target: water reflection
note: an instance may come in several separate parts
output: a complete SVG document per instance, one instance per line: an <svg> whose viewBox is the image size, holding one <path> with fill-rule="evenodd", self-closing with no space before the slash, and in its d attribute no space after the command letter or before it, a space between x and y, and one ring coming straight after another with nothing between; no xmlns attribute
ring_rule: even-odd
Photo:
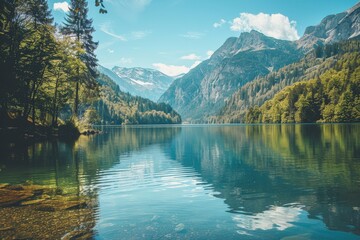
<svg viewBox="0 0 360 240"><path fill-rule="evenodd" d="M165 128L130 128L112 128L104 130L105 133L97 136L80 136L78 140L68 141L62 140L30 143L22 142L7 142L2 138L0 152L0 182L5 182L14 184L29 181L36 184L53 185L70 191L88 187L94 184L100 172L108 169L120 163L119 155L140 151L144 147L153 144L168 142L181 130L177 127Z"/></svg>
<svg viewBox="0 0 360 240"><path fill-rule="evenodd" d="M5 143L0 150L0 182L17 183L27 181L60 187L66 192L92 196L95 202L94 215L96 219L95 238L117 238L121 232L122 239L178 238L201 239L234 238L241 237L247 239L279 239L291 236L307 239L332 238L356 239L360 232L360 124L324 125L181 126L167 127L151 127L103 128L104 134L89 137L83 136L72 142L55 141L34 144L30 146Z"/></svg>
<svg viewBox="0 0 360 240"><path fill-rule="evenodd" d="M300 209L306 210L308 218L319 219L325 223L329 229L360 233L360 216L359 212L360 198L360 144L359 139L360 125L347 125L264 125L193 128L185 129L175 142L171 156L185 166L193 166L207 182L212 184L215 191L220 192L217 197L225 199L225 203L229 205L231 213L247 213L235 216L236 222L251 224L245 229L263 229L262 225L280 229L284 226L269 216L275 211L284 210L283 206L289 203L297 203L304 207L293 209L286 208L297 216ZM285 217L276 214L280 219Z"/></svg>

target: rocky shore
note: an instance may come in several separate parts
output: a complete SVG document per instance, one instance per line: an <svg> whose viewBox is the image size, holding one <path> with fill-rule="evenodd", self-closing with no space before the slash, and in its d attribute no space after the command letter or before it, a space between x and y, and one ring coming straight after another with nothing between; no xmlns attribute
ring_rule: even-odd
<svg viewBox="0 0 360 240"><path fill-rule="evenodd" d="M92 239L94 234L93 229L95 225L94 211L93 210L95 205L89 197L82 196L62 194L62 190L45 186L33 185L18 185L0 184L0 239Z"/></svg>

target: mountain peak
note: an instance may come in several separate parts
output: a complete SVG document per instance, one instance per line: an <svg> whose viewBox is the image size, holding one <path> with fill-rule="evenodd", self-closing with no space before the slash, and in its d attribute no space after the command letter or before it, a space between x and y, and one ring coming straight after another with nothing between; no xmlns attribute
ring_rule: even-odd
<svg viewBox="0 0 360 240"><path fill-rule="evenodd" d="M244 32L240 34L240 37L267 37L267 36L260 32L255 30L251 30L250 32Z"/></svg>
<svg viewBox="0 0 360 240"><path fill-rule="evenodd" d="M301 39L297 41L299 47L305 50L309 50L313 49L314 45L332 43L353 38L360 35L360 2L356 4L356 5L344 12L327 16L317 25L306 28L304 35Z"/></svg>
<svg viewBox="0 0 360 240"><path fill-rule="evenodd" d="M360 2L358 3L351 8L346 11L348 12L346 13L351 14L358 9L360 9Z"/></svg>
<svg viewBox="0 0 360 240"><path fill-rule="evenodd" d="M157 70L148 68L137 67L131 68L121 67L115 66L111 70L101 67L98 68L100 72L102 72L106 74L114 80L119 86L122 91L132 93L130 94L143 97L149 99L153 101L157 101L160 96L164 93L173 81L173 78L162 73Z"/></svg>

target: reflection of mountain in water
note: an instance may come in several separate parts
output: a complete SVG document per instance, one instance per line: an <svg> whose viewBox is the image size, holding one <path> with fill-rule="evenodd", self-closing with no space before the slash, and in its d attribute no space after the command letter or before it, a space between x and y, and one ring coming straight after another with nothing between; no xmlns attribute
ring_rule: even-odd
<svg viewBox="0 0 360 240"><path fill-rule="evenodd" d="M220 193L217 197L225 199L225 203L229 205L230 211L244 213L243 224L248 214L256 214L256 218L270 219L271 215L284 210L283 206L290 203L290 208L295 218L299 213L296 209L302 208L310 214L306 217L322 219L330 229L349 231L360 234L359 208L360 204L360 145L358 141L359 125L256 125L252 126L187 127L183 129L181 135L177 137L172 146L172 158L181 161L183 165L194 167L202 176L204 180L212 184L215 191ZM250 224L256 227L256 221Z"/></svg>

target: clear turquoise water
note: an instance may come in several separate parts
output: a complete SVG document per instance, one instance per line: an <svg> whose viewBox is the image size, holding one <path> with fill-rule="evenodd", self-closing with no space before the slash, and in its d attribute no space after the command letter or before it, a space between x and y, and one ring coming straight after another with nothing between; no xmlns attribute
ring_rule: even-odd
<svg viewBox="0 0 360 240"><path fill-rule="evenodd" d="M187 126L103 127L104 134L89 137L83 136L75 142L55 141L24 145L3 143L0 152L0 183L21 183L28 181L38 184L56 185L66 192L90 195L96 204L94 211L96 239L288 239L360 239L360 124L326 124L322 125L250 125L215 126L205 125Z"/></svg>

